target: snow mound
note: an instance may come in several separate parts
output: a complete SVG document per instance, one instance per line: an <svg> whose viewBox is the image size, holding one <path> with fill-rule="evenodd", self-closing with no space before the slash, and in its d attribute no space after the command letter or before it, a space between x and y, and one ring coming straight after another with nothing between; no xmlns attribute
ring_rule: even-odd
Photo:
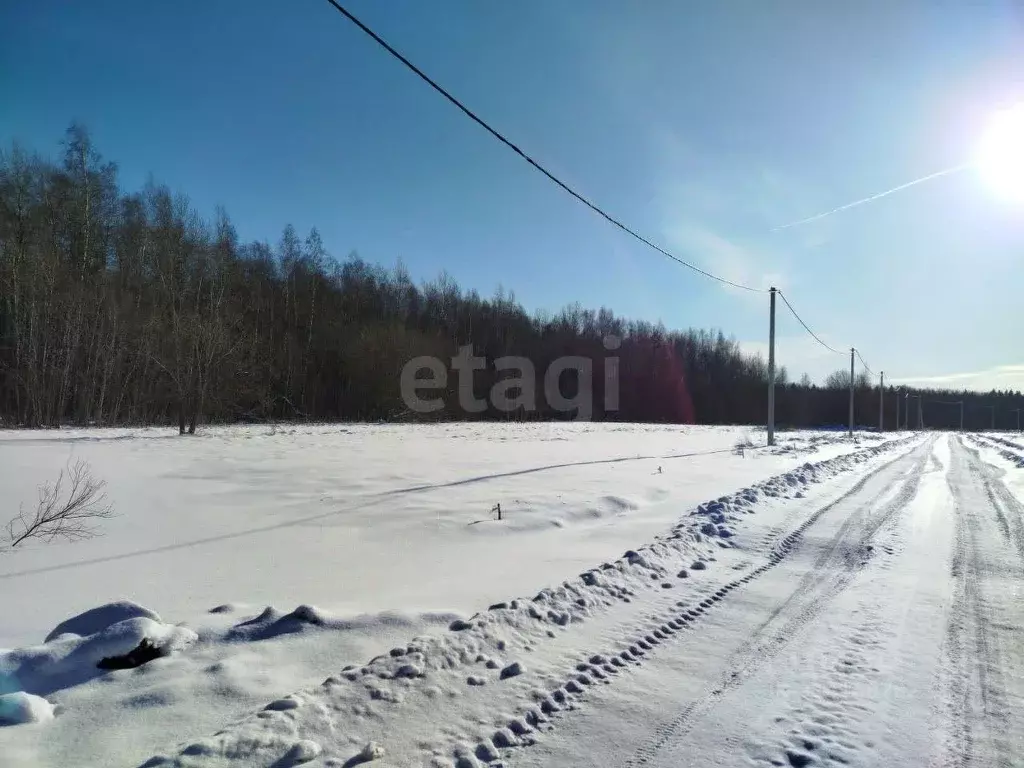
<svg viewBox="0 0 1024 768"><path fill-rule="evenodd" d="M275 639L283 636L318 631L337 631L409 627L415 622L412 617L397 612L383 612L376 614L364 614L352 617L339 617L333 616L313 606L303 604L286 614L268 605L258 616L237 622L224 634L224 639L231 642L249 642ZM441 613L423 613L417 618L435 623L451 622L450 614Z"/></svg>
<svg viewBox="0 0 1024 768"><path fill-rule="evenodd" d="M23 692L17 692L0 695L0 726L46 722L54 719L54 706L44 698Z"/></svg>
<svg viewBox="0 0 1024 768"><path fill-rule="evenodd" d="M160 616L154 612L131 601L123 600L109 603L91 609L66 620L53 629L44 639L47 643L58 638L62 635L72 634L83 637L95 634L115 624L125 620L142 617L157 622L161 622Z"/></svg>
<svg viewBox="0 0 1024 768"><path fill-rule="evenodd" d="M317 743L309 740L301 740L294 745L285 755L280 762L285 765L299 765L315 759L321 754L322 750L321 746Z"/></svg>
<svg viewBox="0 0 1024 768"><path fill-rule="evenodd" d="M357 758L359 762L368 762L379 759L384 756L384 749L377 742L371 741L365 745L362 751L358 754Z"/></svg>
<svg viewBox="0 0 1024 768"><path fill-rule="evenodd" d="M232 627L227 636L228 640L242 640L246 641L265 640L289 634L300 633L311 627L337 628L336 623L320 610L310 605L299 605L292 613L282 614L269 605L258 617L239 622Z"/></svg>
<svg viewBox="0 0 1024 768"><path fill-rule="evenodd" d="M16 649L0 655L0 690L12 690L43 695L78 685L102 674L97 665L103 658L126 655L138 646L146 638L166 653L183 650L199 638L191 629L165 624L144 616L136 616L109 625L85 637L69 632L57 633L56 638L38 646Z"/></svg>

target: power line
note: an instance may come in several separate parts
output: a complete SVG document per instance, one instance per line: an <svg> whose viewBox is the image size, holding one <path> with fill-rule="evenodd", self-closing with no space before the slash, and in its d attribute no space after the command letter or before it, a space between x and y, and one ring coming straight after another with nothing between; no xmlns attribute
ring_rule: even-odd
<svg viewBox="0 0 1024 768"><path fill-rule="evenodd" d="M642 243L671 260L699 274L729 286L756 293L763 293L767 290L732 281L714 274L676 256L635 231L611 215L549 171L434 80L343 6L336 0L327 0L336 10L453 105L554 184L610 223ZM803 320L782 292L777 291L795 318L812 337L826 349L836 354L846 354L825 343ZM861 357L865 368L871 371Z"/></svg>
<svg viewBox="0 0 1024 768"><path fill-rule="evenodd" d="M862 365L870 376L874 376L874 373L866 363L858 350L855 349L856 354Z"/></svg>
<svg viewBox="0 0 1024 768"><path fill-rule="evenodd" d="M817 342L830 351L836 354L846 354L837 350L824 342L802 319L790 303L782 291L778 289L777 293L781 298L792 314L803 327Z"/></svg>
<svg viewBox="0 0 1024 768"><path fill-rule="evenodd" d="M709 272L672 254L636 232L609 214L565 183L528 155L431 78L335 0L327 0L334 8L451 103L503 144L513 151L534 168L570 195L615 226L666 257L695 272L729 286L753 292L764 293L765 289L757 288L732 281Z"/></svg>

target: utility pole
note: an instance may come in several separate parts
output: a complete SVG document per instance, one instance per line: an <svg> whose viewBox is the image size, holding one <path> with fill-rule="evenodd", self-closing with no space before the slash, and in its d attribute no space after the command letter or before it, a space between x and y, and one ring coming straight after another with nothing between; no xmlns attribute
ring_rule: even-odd
<svg viewBox="0 0 1024 768"><path fill-rule="evenodd" d="M904 418L904 431L909 431L909 391L904 392L904 409L905 413Z"/></svg>
<svg viewBox="0 0 1024 768"><path fill-rule="evenodd" d="M768 387L767 443L769 447L775 445L775 331L776 309L776 287L770 287L770 317L769 340L768 374L769 378Z"/></svg>
<svg viewBox="0 0 1024 768"><path fill-rule="evenodd" d="M853 438L854 422L854 362L855 348L851 348L850 357L850 376L849 399L849 429L848 436Z"/></svg>
<svg viewBox="0 0 1024 768"><path fill-rule="evenodd" d="M960 406L960 432L963 432L964 405L965 403L961 400L959 404Z"/></svg>
<svg viewBox="0 0 1024 768"><path fill-rule="evenodd" d="M919 431L923 430L923 418L922 399L921 395L917 395L918 407L918 429Z"/></svg>
<svg viewBox="0 0 1024 768"><path fill-rule="evenodd" d="M884 371L880 371L880 394L879 417L879 433L884 432Z"/></svg>
<svg viewBox="0 0 1024 768"><path fill-rule="evenodd" d="M1017 421L1017 431L1020 432L1021 430L1020 421L1020 417L1021 407L1016 409L1010 409L1011 411L1016 413Z"/></svg>

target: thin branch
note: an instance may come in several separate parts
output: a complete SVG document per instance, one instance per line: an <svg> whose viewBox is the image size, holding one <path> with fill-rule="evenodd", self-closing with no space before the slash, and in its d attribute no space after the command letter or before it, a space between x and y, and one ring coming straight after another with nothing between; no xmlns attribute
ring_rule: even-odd
<svg viewBox="0 0 1024 768"><path fill-rule="evenodd" d="M25 541L34 538L49 542L58 539L76 541L97 535L95 521L112 517L113 509L104 492L105 482L94 478L88 463L80 459L59 474L56 482L43 484L38 490L38 504L33 514L27 514L22 506L17 517L10 521L6 528L8 542L6 547L13 548ZM65 479L69 487L65 494Z"/></svg>

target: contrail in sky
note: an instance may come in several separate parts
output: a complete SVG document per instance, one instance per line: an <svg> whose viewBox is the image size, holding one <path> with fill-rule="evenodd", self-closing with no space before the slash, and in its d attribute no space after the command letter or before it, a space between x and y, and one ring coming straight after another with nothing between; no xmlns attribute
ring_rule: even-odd
<svg viewBox="0 0 1024 768"><path fill-rule="evenodd" d="M933 173L890 189L810 217L773 228L772 232L778 231L805 224L821 219L842 211L868 203L928 181L937 178L961 171L971 167L972 163L966 163Z"/></svg>

